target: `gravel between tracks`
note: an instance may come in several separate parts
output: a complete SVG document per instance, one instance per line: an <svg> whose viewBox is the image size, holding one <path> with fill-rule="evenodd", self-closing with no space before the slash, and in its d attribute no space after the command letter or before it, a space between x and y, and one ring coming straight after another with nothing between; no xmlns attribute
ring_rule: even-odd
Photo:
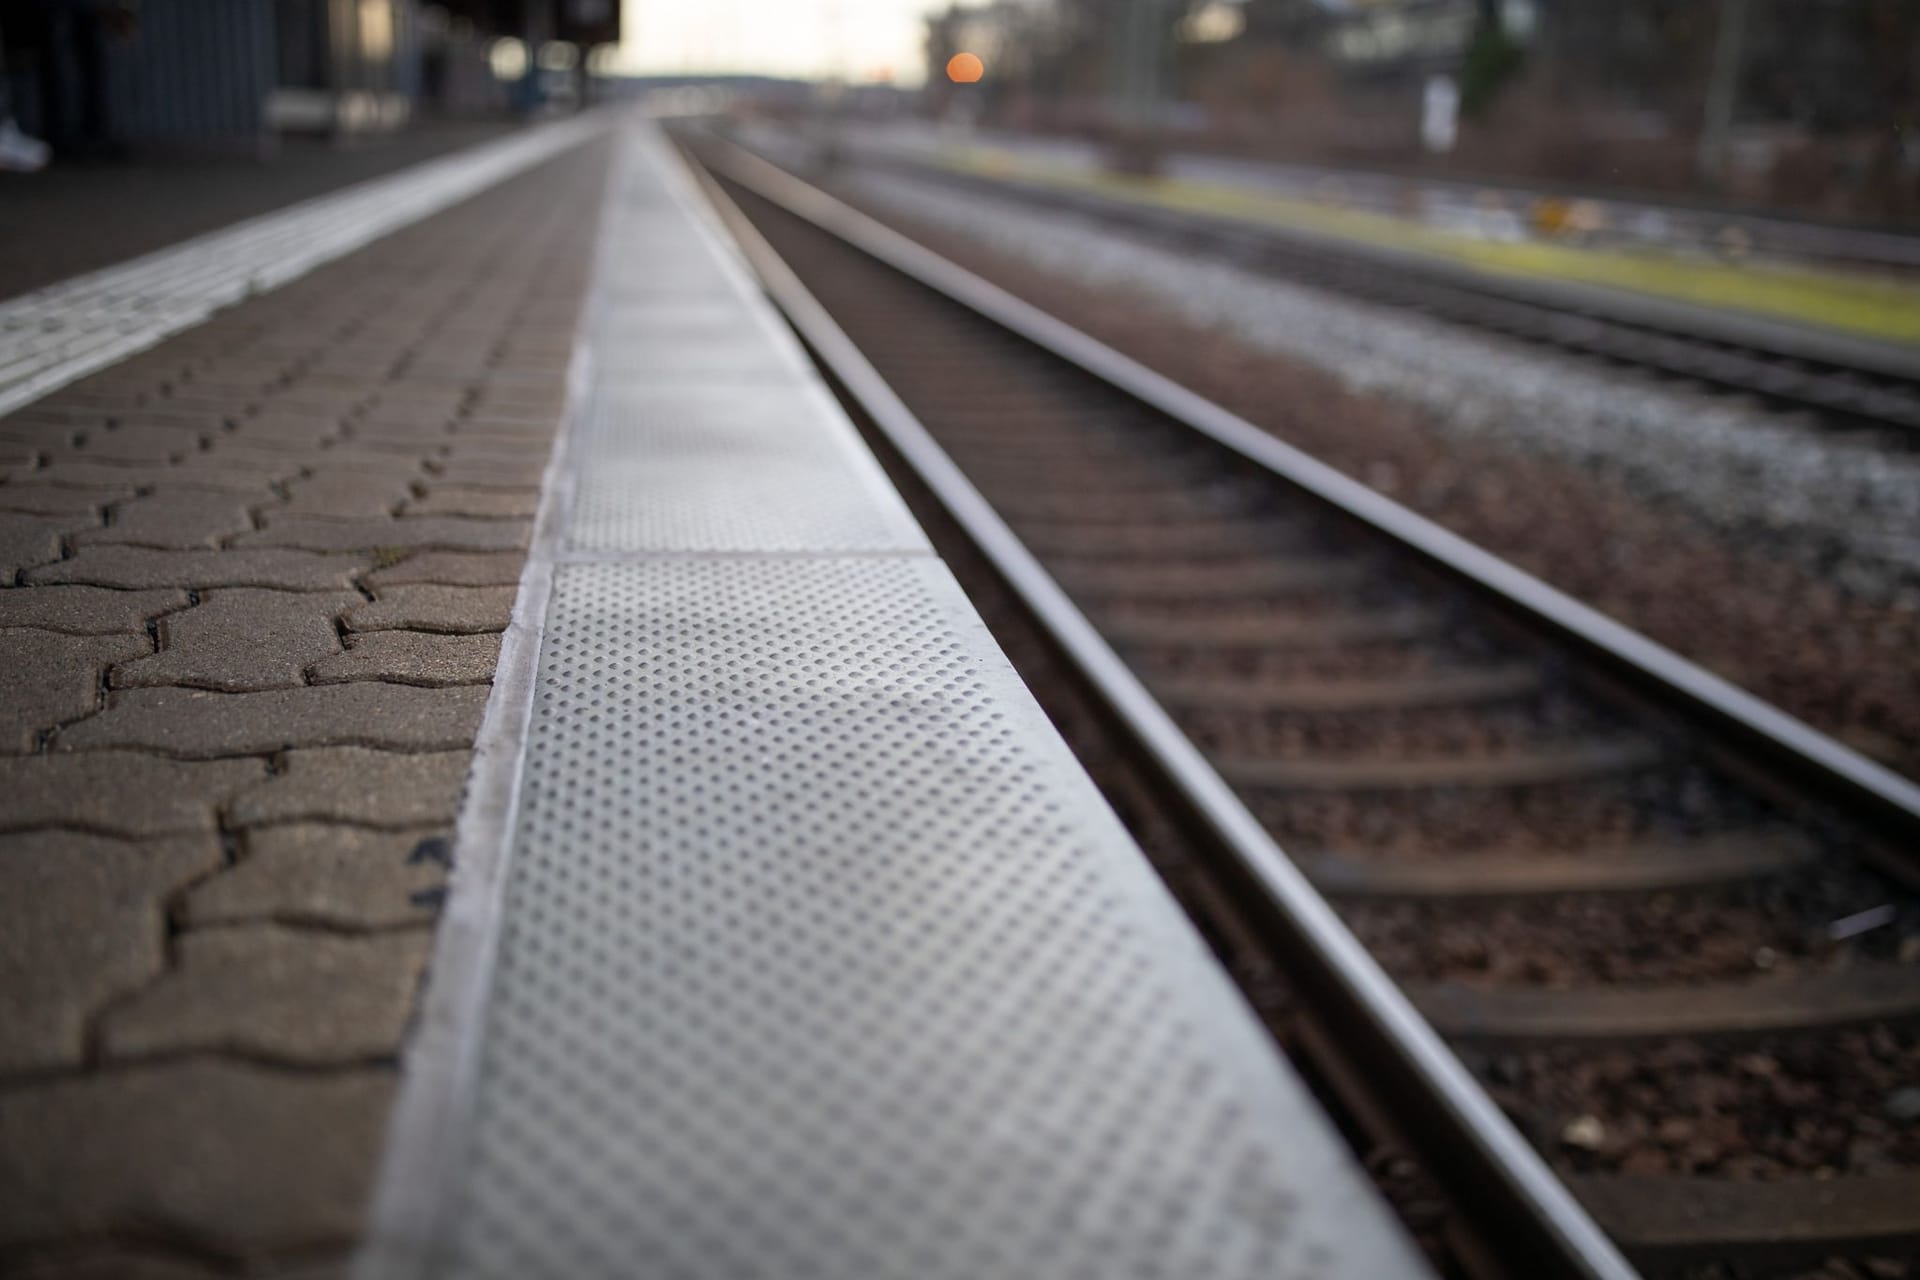
<svg viewBox="0 0 1920 1280"><path fill-rule="evenodd" d="M1920 455L1802 428L1763 411L1284 282L1063 214L897 174L841 175L838 191L954 258L1467 536L1908 774L1920 776L1920 699L1913 695L1912 653L1920 652Z"/></svg>
<svg viewBox="0 0 1920 1280"><path fill-rule="evenodd" d="M1910 914L1862 933L1836 941L1831 925L1894 900L1884 882L1869 873L1825 866L1802 874L1708 890L1639 896L1578 894L1483 904L1405 901L1343 903L1342 916L1374 957L1399 980L1452 981L1487 987L1530 985L1561 987L1632 982L1704 982L1844 970L1857 962L1903 963L1920 949L1920 918Z"/></svg>
<svg viewBox="0 0 1920 1280"><path fill-rule="evenodd" d="M1684 1173L1740 1179L1770 1179L1823 1169L1836 1173L1870 1174L1920 1166L1920 1125L1913 1083L1920 1068L1920 1041L1910 1029L1876 1026L1827 1038L1784 1039L1737 1046L1709 1045L1690 1040L1669 1040L1650 1050L1560 1049L1498 1055L1469 1052L1466 1057L1504 1105L1563 1168L1581 1172Z"/></svg>

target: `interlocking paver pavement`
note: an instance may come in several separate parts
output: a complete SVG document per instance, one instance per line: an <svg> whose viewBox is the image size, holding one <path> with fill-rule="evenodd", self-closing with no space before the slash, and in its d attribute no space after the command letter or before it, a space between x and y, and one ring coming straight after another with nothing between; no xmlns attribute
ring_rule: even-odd
<svg viewBox="0 0 1920 1280"><path fill-rule="evenodd" d="M355 747L315 747L287 751L282 771L237 793L228 808L229 822L234 828L310 820L348 822L370 827L403 827L429 823L452 823L471 758L465 750L414 753L374 750Z"/></svg>
<svg viewBox="0 0 1920 1280"><path fill-rule="evenodd" d="M235 541L242 546L279 546L319 552L397 549L486 550L523 550L531 534L530 522L436 516L407 519L346 521L317 517L292 515L267 518L263 527L243 534Z"/></svg>
<svg viewBox="0 0 1920 1280"><path fill-rule="evenodd" d="M425 922L437 907L449 852L449 834L445 829L421 828L388 832L339 823L304 822L249 830L245 836L245 857L229 870L191 889L181 905L181 919L189 926L267 920L342 929L378 929Z"/></svg>
<svg viewBox="0 0 1920 1280"><path fill-rule="evenodd" d="M85 1239L140 1234L135 1228L175 1235L237 1263L351 1245L369 1182L368 1151L377 1147L394 1083L393 1073L380 1067L293 1073L211 1055L178 1062L142 1064L23 1083L0 1094L0 1258Z"/></svg>
<svg viewBox="0 0 1920 1280"><path fill-rule="evenodd" d="M236 692L301 686L306 667L341 651L337 622L339 614L363 601L358 593L296 593L242 588L208 592L195 607L161 620L157 625L160 652L117 664L110 679L114 688L175 685Z"/></svg>
<svg viewBox="0 0 1920 1280"><path fill-rule="evenodd" d="M352 589L355 575L370 566L370 558L281 550L218 550L183 554L128 546L84 548L70 558L28 572L24 578L27 585L81 584L131 590L168 586L202 590L221 587L255 587L294 591L324 591Z"/></svg>
<svg viewBox="0 0 1920 1280"><path fill-rule="evenodd" d="M241 787L268 775L269 761L259 758L184 763L146 752L106 751L68 755L0 756L0 830L68 829L135 838L144 838L218 830L220 808Z"/></svg>
<svg viewBox="0 0 1920 1280"><path fill-rule="evenodd" d="M346 936L272 924L248 924L228 928L185 931L177 940L173 961L164 975L103 1014L100 1023L101 1046L106 1055L122 1058L226 1050L250 1058L304 1066L356 1062L390 1056L404 1029L430 937L422 929Z"/></svg>
<svg viewBox="0 0 1920 1280"><path fill-rule="evenodd" d="M369 632L398 629L456 634L499 632L509 624L515 592L512 588L413 584L375 587L376 600L350 609L343 619L346 627L355 632Z"/></svg>
<svg viewBox="0 0 1920 1280"><path fill-rule="evenodd" d="M350 649L312 664L307 675L315 684L355 680L380 680L433 687L487 682L491 677L501 648L498 634L435 634L409 630L382 630L353 636Z"/></svg>
<svg viewBox="0 0 1920 1280"><path fill-rule="evenodd" d="M154 492L114 505L113 523L103 528L83 530L73 536L77 545L119 544L170 549L215 548L230 538L253 528L247 506L238 498L222 501L204 493L182 488Z"/></svg>
<svg viewBox="0 0 1920 1280"><path fill-rule="evenodd" d="M134 842L70 831L40 831L0 836L0 1027L0 1073L80 1066L84 1059L88 1015L115 997L157 979L165 964L164 900L183 886L221 867L222 846L215 834Z"/></svg>
<svg viewBox="0 0 1920 1280"><path fill-rule="evenodd" d="M147 1277L343 1275L376 1167L398 1054L453 854L452 830L565 395L571 341L587 280L607 151L596 142L0 419L0 1275Z"/></svg>
<svg viewBox="0 0 1920 1280"><path fill-rule="evenodd" d="M60 729L52 739L56 750L132 748L190 759L269 754L300 745L363 745L401 751L446 751L466 746L478 731L487 690L462 687L434 690L396 684L351 683L242 693L220 693L191 688L135 689L113 693L107 706L89 718Z"/></svg>
<svg viewBox="0 0 1920 1280"><path fill-rule="evenodd" d="M187 593L177 590L127 591L84 586L61 586L32 591L0 591L0 628L28 627L77 635L143 634L149 621L188 605Z"/></svg>
<svg viewBox="0 0 1920 1280"><path fill-rule="evenodd" d="M44 515L29 515L13 513L0 513L0 577L9 577L26 568L60 558L63 535L86 526L74 520Z"/></svg>
<svg viewBox="0 0 1920 1280"><path fill-rule="evenodd" d="M144 635L72 636L49 630L18 628L0 630L0 751L32 752L54 725L87 716L98 708L102 671L113 663L152 653L152 642Z"/></svg>

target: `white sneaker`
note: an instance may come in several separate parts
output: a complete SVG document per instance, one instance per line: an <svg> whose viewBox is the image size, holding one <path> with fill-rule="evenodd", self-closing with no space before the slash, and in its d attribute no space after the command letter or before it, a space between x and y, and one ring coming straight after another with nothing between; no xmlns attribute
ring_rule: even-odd
<svg viewBox="0 0 1920 1280"><path fill-rule="evenodd" d="M11 118L0 122L0 171L31 173L44 168L50 157L51 149L46 143L21 132Z"/></svg>

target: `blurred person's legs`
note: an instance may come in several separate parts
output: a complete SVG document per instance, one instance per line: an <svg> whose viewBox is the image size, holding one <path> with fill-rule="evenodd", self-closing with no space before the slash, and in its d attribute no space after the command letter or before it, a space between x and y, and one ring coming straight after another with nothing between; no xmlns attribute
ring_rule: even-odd
<svg viewBox="0 0 1920 1280"><path fill-rule="evenodd" d="M106 95L108 23L112 7L93 0L48 0L47 10L49 87L46 131L52 146L63 154L96 155L110 148Z"/></svg>
<svg viewBox="0 0 1920 1280"><path fill-rule="evenodd" d="M11 86L8 75L4 32L0 32L0 171L35 172L46 165L51 151L47 144L24 133L18 126L13 116Z"/></svg>

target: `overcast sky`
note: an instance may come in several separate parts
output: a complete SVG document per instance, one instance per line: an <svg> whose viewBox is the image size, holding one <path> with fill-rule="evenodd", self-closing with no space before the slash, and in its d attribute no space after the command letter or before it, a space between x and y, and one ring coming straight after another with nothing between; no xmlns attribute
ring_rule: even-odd
<svg viewBox="0 0 1920 1280"><path fill-rule="evenodd" d="M944 0L623 0L622 67L637 71L741 71L796 75L838 74L862 82L887 71L902 81L917 81L922 73L922 16L927 10L945 8Z"/></svg>

